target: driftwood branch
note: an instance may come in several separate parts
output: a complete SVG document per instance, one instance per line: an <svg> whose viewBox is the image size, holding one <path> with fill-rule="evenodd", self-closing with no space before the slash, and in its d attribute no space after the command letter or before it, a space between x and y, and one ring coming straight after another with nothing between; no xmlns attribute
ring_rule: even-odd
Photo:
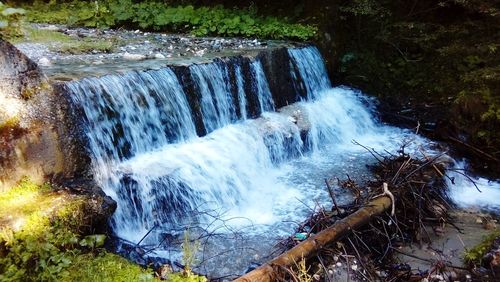
<svg viewBox="0 0 500 282"><path fill-rule="evenodd" d="M369 223L373 217L380 215L391 207L391 199L385 195L374 199L354 213L339 221L330 227L312 236L286 252L250 272L235 280L236 282L252 281L263 282L276 281L277 277L277 273L275 269L294 267L295 263L304 258L305 259L312 257L322 248L335 242L347 235L353 230L357 229Z"/></svg>

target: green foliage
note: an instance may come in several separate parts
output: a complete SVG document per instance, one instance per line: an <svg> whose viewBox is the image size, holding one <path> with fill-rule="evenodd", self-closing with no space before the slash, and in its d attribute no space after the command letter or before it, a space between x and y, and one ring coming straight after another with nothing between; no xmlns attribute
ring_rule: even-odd
<svg viewBox="0 0 500 282"><path fill-rule="evenodd" d="M128 281L132 282L139 281L150 281L155 280L151 271L132 264L125 259L117 255L104 252L101 252L96 255L91 253L77 256L74 259L71 266L67 269L68 275L61 280L64 281L86 281L121 282Z"/></svg>
<svg viewBox="0 0 500 282"><path fill-rule="evenodd" d="M120 44L114 40L110 40L98 38L75 38L60 32L56 31L31 28L26 28L25 36L22 40L24 42L44 43L47 44L50 50L70 54L82 54L94 51L102 53L109 53L113 51L115 47ZM14 40L14 42L21 41L21 40Z"/></svg>
<svg viewBox="0 0 500 282"><path fill-rule="evenodd" d="M35 212L30 215L21 230L17 231L7 228L2 229L4 235L0 240L0 274L0 281L54 281L65 277L69 274L64 270L71 264L73 257L80 252L75 248L78 238L76 234L61 226L56 226L51 224L51 219L42 212Z"/></svg>
<svg viewBox="0 0 500 282"><path fill-rule="evenodd" d="M493 242L496 238L500 237L500 229L496 229L486 236L484 237L482 241L471 249L464 252L464 260L468 263L477 265L481 265L482 260L485 255L489 250L490 249Z"/></svg>
<svg viewBox="0 0 500 282"><path fill-rule="evenodd" d="M23 18L26 12L24 9L19 8L15 8L9 7L4 4L0 1L0 32L2 37L9 39L21 36L22 35L22 31L21 27Z"/></svg>
<svg viewBox="0 0 500 282"><path fill-rule="evenodd" d="M192 274L188 275L184 273L173 273L169 275L167 281L172 282L204 282L208 281L206 277Z"/></svg>
<svg viewBox="0 0 500 282"><path fill-rule="evenodd" d="M0 281L145 281L154 279L151 271L135 265L116 255L110 254L101 248L107 236L98 234L94 235L82 236L79 231L89 215L85 213L85 198L68 196L63 198L59 195L50 192L50 185L36 185L27 178L23 178L18 185L7 192L0 194L0 238Z"/></svg>
<svg viewBox="0 0 500 282"><path fill-rule="evenodd" d="M160 2L148 1L135 2L131 0L112 0L110 1L96 1L92 2L78 1L67 3L49 3L37 2L32 6L28 8L28 19L33 22L41 22L64 23L74 25L80 25L99 28L125 26L150 30L188 33L198 36L206 36L210 35L225 36L258 37L262 38L307 40L313 38L318 30L314 26L301 24L289 23L286 18L266 17L260 16L254 8L240 9L227 9L222 6L196 8L192 5L172 7Z"/></svg>
<svg viewBox="0 0 500 282"><path fill-rule="evenodd" d="M182 252L183 256L182 259L184 266L184 271L186 275L185 276L189 277L193 276L191 269L191 267L195 264L196 260L196 255L200 247L200 243L199 241L195 241L193 242L190 240L189 231L185 231L184 235L184 239L182 245L181 244Z"/></svg>
<svg viewBox="0 0 500 282"><path fill-rule="evenodd" d="M428 112L438 105L443 110L435 114L437 119L445 119L471 137L470 142L487 151L498 152L500 137L497 124L500 120L500 66L500 57L498 51L499 33L495 31L500 17L500 11L494 1L465 0L449 1L430 1L426 0L415 2L413 6L387 0L355 0L341 4L339 8L342 30L337 31L345 36L339 46L346 46L340 53L338 68L341 83L349 84L392 101L397 101L402 104L410 103L414 108L416 104L430 105ZM430 114L418 112L416 118Z"/></svg>

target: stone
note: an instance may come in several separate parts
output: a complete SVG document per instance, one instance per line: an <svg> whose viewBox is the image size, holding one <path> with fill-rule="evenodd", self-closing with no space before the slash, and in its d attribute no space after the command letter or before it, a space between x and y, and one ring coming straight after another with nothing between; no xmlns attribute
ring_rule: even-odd
<svg viewBox="0 0 500 282"><path fill-rule="evenodd" d="M37 63L40 67L41 66L47 67L52 65L52 62L47 57L43 57L39 59Z"/></svg>
<svg viewBox="0 0 500 282"><path fill-rule="evenodd" d="M145 60L146 58L146 56L142 54L133 54L126 52L123 54L123 58L126 60L134 60L136 61L141 60Z"/></svg>
<svg viewBox="0 0 500 282"><path fill-rule="evenodd" d="M169 264L165 264L160 267L157 272L160 279L164 280L168 280L171 273L173 273L173 269Z"/></svg>
<svg viewBox="0 0 500 282"><path fill-rule="evenodd" d="M163 54L159 53L157 53L154 55L155 59L165 59L166 58Z"/></svg>
<svg viewBox="0 0 500 282"><path fill-rule="evenodd" d="M66 98L54 89L54 85L49 82L36 64L11 44L0 39L0 126L10 120L10 124L5 132L0 132L0 192L7 190L25 175L29 175L33 182L40 184L55 176L70 177L76 175L82 175L88 172L90 160L78 140L82 138L76 138L78 129L69 113L70 107Z"/></svg>

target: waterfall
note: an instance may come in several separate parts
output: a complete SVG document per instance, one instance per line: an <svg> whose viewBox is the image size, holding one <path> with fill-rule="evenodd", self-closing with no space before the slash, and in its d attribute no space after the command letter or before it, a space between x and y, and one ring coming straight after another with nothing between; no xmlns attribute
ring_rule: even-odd
<svg viewBox="0 0 500 282"><path fill-rule="evenodd" d="M190 108L178 80L170 69L166 68L161 70L142 72L132 72L121 75L109 75L99 78L87 78L67 84L71 97L77 106L83 109L86 121L86 131L92 158L99 161L126 159L140 153L148 152L169 143L184 141L196 135Z"/></svg>
<svg viewBox="0 0 500 282"><path fill-rule="evenodd" d="M305 149L298 126L282 115L272 113L275 108L273 98L262 63L258 60L249 61L244 59L238 62L218 60L211 63L188 66L188 71L193 86L187 94L172 70L168 68L158 70L109 75L98 78L89 78L67 83L67 87L76 107L83 112L88 146L92 159L94 177L105 192L118 202L118 207L112 219L113 230L120 236L132 241L154 226L161 226L164 230L190 220L204 220L199 216L189 214L203 205L208 209L228 208L237 207L244 198L255 192L261 193L260 187L269 187L270 183L257 185L253 179L261 179L260 174L292 158L301 156ZM299 71L308 64L299 60L307 59L314 47L297 49L295 62ZM246 120L249 116L249 98L256 107L253 113L264 113L261 118L234 124L239 118ZM207 136L202 137L196 136L195 113L199 114ZM245 64L249 74L245 76L242 68ZM264 182L275 182L265 178Z"/></svg>
<svg viewBox="0 0 500 282"><path fill-rule="evenodd" d="M267 80L263 71L262 65L260 61L253 61L251 65L255 83L254 87L255 87L257 93L259 104L260 112L273 111L275 110L274 104Z"/></svg>
<svg viewBox="0 0 500 282"><path fill-rule="evenodd" d="M479 177L471 176L467 174L466 165L466 161L459 161L454 163L453 168L447 171L447 176L446 181L447 185L450 189L450 196L457 205L462 208L473 207L491 210L498 212L500 211L498 204L498 200L500 196L500 181L494 181Z"/></svg>
<svg viewBox="0 0 500 282"><path fill-rule="evenodd" d="M275 235L281 232L289 232L291 227L287 222L293 222L309 211L304 202L313 206L328 198L322 186L324 178L339 175L368 173L362 164L374 160L362 147L352 144L352 139L380 151L396 152L404 140L413 139L416 148L427 142L408 131L379 124L373 116L370 102L358 91L341 87L332 88L322 59L316 47L287 49L288 61L280 65L287 70L286 76L292 79L273 80L268 74L272 72L265 60L242 58L189 66L175 72L168 68L85 79L67 83L69 94L75 105L83 114L88 149L92 159L94 177L103 190L119 204L112 220L113 230L118 236L136 243L150 230L155 229L143 242L158 244L166 234L193 225L209 227L219 231L209 216L214 212L221 215L219 219L233 218L230 223L223 221L222 226L234 228L252 223L250 234L260 231ZM290 83L296 92L286 97L299 97L299 93L305 93L305 99L275 112L277 105L273 99L287 93L275 93L276 81Z"/></svg>
<svg viewBox="0 0 500 282"><path fill-rule="evenodd" d="M322 58L317 48L304 48L302 49L289 49L288 52L292 59L302 79L301 87L306 89L307 97L309 99L313 99L322 91L331 88L331 84ZM294 72L291 77L299 77ZM300 82L295 81L296 84Z"/></svg>
<svg viewBox="0 0 500 282"><path fill-rule="evenodd" d="M248 117L247 106L247 102L246 100L244 86L243 81L243 77L242 73L241 68L239 65L235 65L235 72L237 88L238 97L240 113L242 119L247 119Z"/></svg>
<svg viewBox="0 0 500 282"><path fill-rule="evenodd" d="M207 131L210 132L225 125L229 124L236 119L236 112L231 94L229 82L228 71L225 65L216 63L211 64L193 65L190 68L192 77L196 84L201 95L201 107L203 118L203 122Z"/></svg>

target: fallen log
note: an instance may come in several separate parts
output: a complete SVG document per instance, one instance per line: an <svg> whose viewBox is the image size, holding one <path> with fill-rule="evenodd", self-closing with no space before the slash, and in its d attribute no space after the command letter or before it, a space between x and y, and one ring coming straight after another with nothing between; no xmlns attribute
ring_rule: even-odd
<svg viewBox="0 0 500 282"><path fill-rule="evenodd" d="M391 208L391 199L387 196L382 196L372 200L366 205L344 219L340 220L330 227L310 237L286 252L268 262L235 280L236 282L253 281L260 282L277 281L277 270L281 268L287 268L295 266L300 260L309 258L313 256L324 247L337 241L350 233L352 229L357 229L370 222L374 216L378 216Z"/></svg>

